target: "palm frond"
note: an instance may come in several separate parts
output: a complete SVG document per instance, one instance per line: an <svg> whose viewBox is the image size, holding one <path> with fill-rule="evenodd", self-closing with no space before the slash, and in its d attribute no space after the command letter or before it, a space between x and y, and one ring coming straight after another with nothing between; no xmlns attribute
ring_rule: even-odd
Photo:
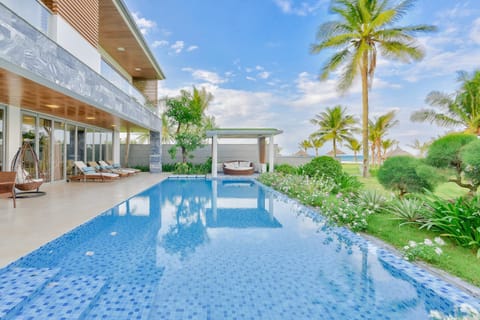
<svg viewBox="0 0 480 320"><path fill-rule="evenodd" d="M329 61L323 66L322 71L319 77L323 80L325 80L332 71L336 70L338 66L342 64L351 54L349 49L347 48L333 55Z"/></svg>
<svg viewBox="0 0 480 320"><path fill-rule="evenodd" d="M413 112L411 116L411 121L416 122L423 122L427 121L433 124L443 127L455 126L462 125L462 121L451 117L445 114L438 113L434 110L428 109L423 109Z"/></svg>
<svg viewBox="0 0 480 320"><path fill-rule="evenodd" d="M417 47L410 43L405 43L397 41L383 41L379 43L382 54L388 57L405 62L409 63L409 62L417 60L421 60L424 56L424 52L421 48Z"/></svg>

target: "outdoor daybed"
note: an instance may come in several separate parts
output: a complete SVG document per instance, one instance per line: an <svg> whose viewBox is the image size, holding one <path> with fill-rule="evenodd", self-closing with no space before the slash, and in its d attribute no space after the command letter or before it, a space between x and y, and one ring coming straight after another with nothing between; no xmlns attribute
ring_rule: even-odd
<svg viewBox="0 0 480 320"><path fill-rule="evenodd" d="M224 174L229 175L250 175L254 173L254 167L252 162L239 160L234 160L236 161L228 161L223 163L223 170Z"/></svg>

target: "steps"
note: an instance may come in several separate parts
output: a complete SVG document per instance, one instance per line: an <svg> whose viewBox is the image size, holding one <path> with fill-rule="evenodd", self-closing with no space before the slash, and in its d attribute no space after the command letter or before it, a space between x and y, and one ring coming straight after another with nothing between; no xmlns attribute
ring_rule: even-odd
<svg viewBox="0 0 480 320"><path fill-rule="evenodd" d="M99 277L82 276L61 276L47 283L43 290L41 291L18 311L15 316L22 319L78 319L87 314L93 304L101 293L106 283L106 279Z"/></svg>
<svg viewBox="0 0 480 320"><path fill-rule="evenodd" d="M20 268L16 267L8 270L0 274L0 319L4 319L7 315L12 313L19 308L38 292L43 289L47 282L55 276L59 271L59 269L41 268Z"/></svg>

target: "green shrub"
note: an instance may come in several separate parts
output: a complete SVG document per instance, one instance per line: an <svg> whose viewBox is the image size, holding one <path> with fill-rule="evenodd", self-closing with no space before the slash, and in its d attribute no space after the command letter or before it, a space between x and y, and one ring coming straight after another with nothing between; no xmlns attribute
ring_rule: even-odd
<svg viewBox="0 0 480 320"><path fill-rule="evenodd" d="M142 172L148 172L150 171L150 167L148 166L143 166L137 165L132 167L139 170Z"/></svg>
<svg viewBox="0 0 480 320"><path fill-rule="evenodd" d="M351 192L355 193L362 188L363 184L359 181L357 177L353 176L350 175L346 173L342 173L334 178L334 182L337 184L338 192Z"/></svg>
<svg viewBox="0 0 480 320"><path fill-rule="evenodd" d="M421 227L440 232L442 236L449 237L461 246L474 250L480 259L480 196L474 196L473 198L461 197L451 202L444 200L437 196L431 194L425 199L426 203L430 209L430 215L425 223Z"/></svg>
<svg viewBox="0 0 480 320"><path fill-rule="evenodd" d="M175 170L175 168L176 164L164 163L162 165L162 171L165 172L174 172Z"/></svg>
<svg viewBox="0 0 480 320"><path fill-rule="evenodd" d="M471 180L473 185L478 187L480 184L480 140L476 139L463 147L460 152L460 157L462 160L465 167L464 170L465 176Z"/></svg>
<svg viewBox="0 0 480 320"><path fill-rule="evenodd" d="M322 156L313 158L309 163L303 165L300 169L301 173L310 177L321 177L319 176L329 177L334 179L342 174L343 170L340 162L328 156Z"/></svg>
<svg viewBox="0 0 480 320"><path fill-rule="evenodd" d="M411 192L421 193L425 190L433 190L435 185L438 183L438 176L433 168L424 164L418 159L407 156L399 156L388 158L379 169L377 179L387 189L392 190L399 193L399 197L403 197L407 193L413 193Z"/></svg>
<svg viewBox="0 0 480 320"><path fill-rule="evenodd" d="M281 164L275 166L275 171L279 173L290 174L297 174L298 172L298 168L288 164Z"/></svg>
<svg viewBox="0 0 480 320"><path fill-rule="evenodd" d="M477 139L475 135L456 133L458 134L450 134L440 138L432 143L428 150L426 160L428 164L435 167L444 168L449 167L457 170L462 168L462 161L460 157L460 151L462 147L473 141Z"/></svg>
<svg viewBox="0 0 480 320"><path fill-rule="evenodd" d="M388 203L384 210L389 213L394 215L400 220L405 221L399 225L410 223L419 223L425 220L425 216L428 215L428 211L426 208L425 203L421 199L411 198L405 199L394 199Z"/></svg>
<svg viewBox="0 0 480 320"><path fill-rule="evenodd" d="M188 163L178 162L180 163L176 163L175 166L174 173L179 174L188 174L190 171L190 166Z"/></svg>

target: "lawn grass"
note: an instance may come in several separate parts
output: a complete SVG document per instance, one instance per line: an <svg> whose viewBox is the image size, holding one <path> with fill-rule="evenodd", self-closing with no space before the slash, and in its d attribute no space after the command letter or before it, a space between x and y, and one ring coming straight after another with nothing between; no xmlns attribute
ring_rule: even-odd
<svg viewBox="0 0 480 320"><path fill-rule="evenodd" d="M432 240L439 235L427 230L420 230L417 225L406 225L400 226L399 221L394 219L395 216L390 214L375 214L368 217L368 222L367 233L388 243L400 250L411 240L418 242L423 242L426 237ZM437 258L437 262L429 263L438 268L446 271L476 286L480 286L480 260L476 258L472 251L458 246L448 241L448 239L443 238L446 243L442 248L443 254Z"/></svg>
<svg viewBox="0 0 480 320"><path fill-rule="evenodd" d="M440 236L436 233L423 229L419 229L419 225L406 225L400 226L400 221L393 218L396 216L389 214L375 214L368 217L368 226L365 232L392 245L400 250L411 240L418 242L423 242L425 238L433 239L435 237ZM434 262L429 263L476 286L480 286L480 261L472 251L458 246L444 238L446 245L441 248L444 253ZM377 191L385 195L392 195L390 191L384 189L375 177L364 178L360 176L359 164L342 164L345 172L357 176L359 180L363 183L364 189ZM458 186L453 183L443 183L436 188L435 194L445 199L453 199L466 194L467 190Z"/></svg>

